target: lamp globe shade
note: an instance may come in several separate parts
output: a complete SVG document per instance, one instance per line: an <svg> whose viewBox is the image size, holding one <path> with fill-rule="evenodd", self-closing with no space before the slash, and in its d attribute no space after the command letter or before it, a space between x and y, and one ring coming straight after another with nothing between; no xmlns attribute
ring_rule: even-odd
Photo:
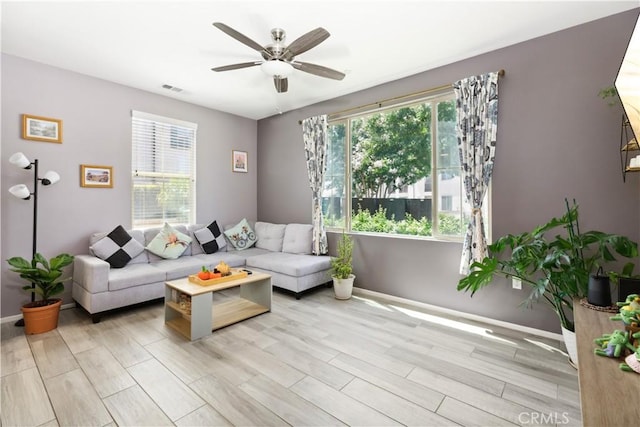
<svg viewBox="0 0 640 427"><path fill-rule="evenodd" d="M10 189L9 187L9 192L14 196L21 199L29 199L30 197L30 192L27 187L27 186L23 184L13 185Z"/></svg>
<svg viewBox="0 0 640 427"><path fill-rule="evenodd" d="M44 175L42 182L43 185L49 185L57 183L60 179L60 175L57 172L53 171L47 171Z"/></svg>
<svg viewBox="0 0 640 427"><path fill-rule="evenodd" d="M31 164L31 163L25 155L21 152L17 152L10 157L9 160L10 163L21 168L28 168Z"/></svg>

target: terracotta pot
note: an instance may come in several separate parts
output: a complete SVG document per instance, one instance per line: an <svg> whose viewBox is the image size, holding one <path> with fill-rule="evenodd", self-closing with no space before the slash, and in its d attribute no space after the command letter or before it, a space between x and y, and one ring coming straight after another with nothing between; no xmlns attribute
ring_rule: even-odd
<svg viewBox="0 0 640 427"><path fill-rule="evenodd" d="M38 334L50 331L57 328L60 308L62 303L62 299L54 299L55 303L44 306L33 306L34 303L25 304L21 309L25 324L25 334Z"/></svg>

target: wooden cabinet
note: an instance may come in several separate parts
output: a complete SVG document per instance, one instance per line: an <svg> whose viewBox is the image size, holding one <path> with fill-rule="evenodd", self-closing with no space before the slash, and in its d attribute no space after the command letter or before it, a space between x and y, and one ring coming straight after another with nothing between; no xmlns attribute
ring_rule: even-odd
<svg viewBox="0 0 640 427"><path fill-rule="evenodd" d="M574 309L579 366L579 379L583 426L587 427L624 426L637 425L640 418L640 374L619 370L619 363L624 360L599 356L594 354L595 344L593 340L606 333L610 333L617 329L623 329L623 323L608 319L614 314L588 309L575 300Z"/></svg>

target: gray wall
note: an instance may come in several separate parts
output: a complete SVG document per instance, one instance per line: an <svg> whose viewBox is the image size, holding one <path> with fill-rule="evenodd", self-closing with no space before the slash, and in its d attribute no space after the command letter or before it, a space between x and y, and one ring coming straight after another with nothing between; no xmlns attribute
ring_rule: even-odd
<svg viewBox="0 0 640 427"><path fill-rule="evenodd" d="M5 259L14 256L30 257L33 203L17 200L6 191L12 184L25 183L32 189L33 172L17 169L7 162L11 154L22 150L30 160L39 159L41 175L50 168L61 174L61 182L49 187L40 186L38 209L38 251L49 257L64 251L73 254L88 253L88 236L93 232L108 231L120 223L126 228L131 226L130 207L131 129L129 112L133 109L197 123L197 222L208 222L216 218L224 224L246 217L257 218L256 121L228 114L11 56L2 55L2 140L1 223L2 249L1 312L3 317L20 313L20 305L28 300L28 295L18 289L23 284L16 274L8 271ZM21 117L22 113L63 119L63 144L21 140ZM114 167L114 189L81 188L79 182L79 169L81 164L109 165ZM249 154L249 174L231 173L231 149L246 150ZM71 286L67 285L64 301L69 303Z"/></svg>
<svg viewBox="0 0 640 427"><path fill-rule="evenodd" d="M258 214L260 220L284 223L294 221L309 222L311 217L310 199L299 120L317 114L328 114L353 107L438 86L471 75L505 68L506 74L500 81L500 94L498 143L492 193L492 236L522 232L564 213L564 197L574 198L580 203L581 227L623 234L637 240L639 235L638 175L629 175L626 184L622 181L619 154L621 107L608 107L597 95L601 89L612 85L638 15L636 9L435 69L370 89L263 120L258 121ZM420 240L355 234L356 246L354 257L357 286L367 289L554 332L559 331L559 323L555 315L542 303L526 311L517 306L527 291L512 290L505 280L471 298L456 291L461 243ZM337 237L330 233L330 247Z"/></svg>

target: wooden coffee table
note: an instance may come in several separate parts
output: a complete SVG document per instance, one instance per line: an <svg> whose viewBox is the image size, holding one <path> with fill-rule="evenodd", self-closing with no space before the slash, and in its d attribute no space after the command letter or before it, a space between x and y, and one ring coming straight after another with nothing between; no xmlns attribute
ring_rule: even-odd
<svg viewBox="0 0 640 427"><path fill-rule="evenodd" d="M165 282L165 324L174 329L190 340L195 340L211 334L215 330L260 314L271 311L272 291L271 276L263 273L254 272L252 274L242 278L208 286L203 286L190 282L188 278L184 278ZM217 304L213 304L213 293L218 291L240 286L240 297L231 299ZM184 294L189 296L191 300L191 313L180 307L179 301L174 300L176 294Z"/></svg>

